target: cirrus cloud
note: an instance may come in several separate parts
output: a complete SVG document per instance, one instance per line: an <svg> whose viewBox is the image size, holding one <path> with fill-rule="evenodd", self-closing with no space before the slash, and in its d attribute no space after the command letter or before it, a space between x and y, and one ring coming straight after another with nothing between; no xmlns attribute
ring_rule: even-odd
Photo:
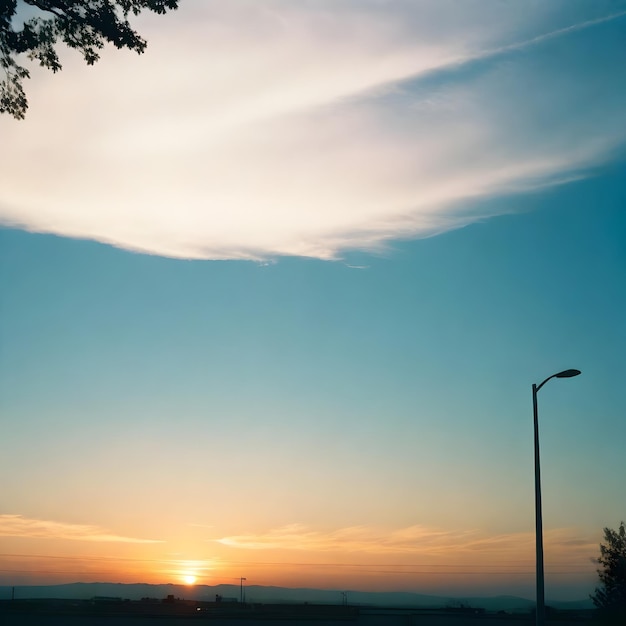
<svg viewBox="0 0 626 626"><path fill-rule="evenodd" d="M131 250L179 258L260 260L288 254L334 260L350 249L378 250L392 239L426 236L462 226L494 212L507 212L506 204L486 210L484 200L567 181L610 158L626 141L626 94L620 40L610 27L625 20L623 12L610 12L610 3L546 3L362 1L312 2L235 0L228 3L183 4L177 14L143 22L151 47L141 59L112 51L92 70L71 57L58 77L34 71L29 116L24 124L5 118L0 121L4 149L0 155L0 223L39 232L92 239Z"/></svg>
<svg viewBox="0 0 626 626"><path fill-rule="evenodd" d="M127 543L139 544L162 543L158 540L142 539L117 535L97 526L28 518L18 514L0 514L0 536L30 538L59 539L77 541L100 542Z"/></svg>
<svg viewBox="0 0 626 626"><path fill-rule="evenodd" d="M475 529L452 531L418 525L396 529L387 529L364 526L347 527L325 532L299 524L292 524L262 533L225 537L215 540L226 547L256 551L261 550L281 550L305 552L378 555L392 555L403 558L436 560L453 558L456 563L466 562L473 565L478 557L481 562L526 564L531 564L534 553L534 533L524 532L497 534L488 534ZM546 552L552 565L566 566L571 564L588 568L590 555L597 553L597 542L573 529L550 529L545 532Z"/></svg>

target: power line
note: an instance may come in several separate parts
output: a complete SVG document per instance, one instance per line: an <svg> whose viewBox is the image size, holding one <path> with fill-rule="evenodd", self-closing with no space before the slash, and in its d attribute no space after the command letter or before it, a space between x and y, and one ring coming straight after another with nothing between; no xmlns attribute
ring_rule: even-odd
<svg viewBox="0 0 626 626"><path fill-rule="evenodd" d="M442 575L512 574L525 574L533 572L533 560L515 560L481 564L474 563L470 564L453 563L449 564L431 563L331 563L292 562L278 561L224 561L218 560L213 562L216 570L234 566L259 567L299 567L318 568L357 569L366 574L369 567L369 573L378 573L402 575L417 574ZM189 559L143 559L124 557L96 556L72 556L29 554L0 553L0 558L30 558L73 561L90 561L114 563L154 563L172 565L184 564ZM572 562L559 561L550 564L550 574L578 574L589 573L593 570L571 570ZM0 569L5 572L55 573L50 570L32 570ZM196 560L212 563L211 558ZM551 568L570 568L565 571ZM57 573L77 573L75 572L63 571ZM392 571L378 568L392 568ZM91 570L89 573L98 573Z"/></svg>
<svg viewBox="0 0 626 626"><path fill-rule="evenodd" d="M240 565L253 566L287 566L310 567L335 567L358 568L375 566L400 568L415 567L444 568L521 568L534 566L532 561L503 561L495 563L478 564L474 563L469 564L451 563L442 564L434 563L349 563L277 561L243 561L215 560L209 558L205 559L195 559L194 562L204 562L213 563L217 566L236 566ZM30 558L85 561L133 562L176 564L186 563L190 559L142 559L123 557L77 556L69 556L30 554L0 554L0 558ZM551 565L566 566L572 565L572 561L560 561Z"/></svg>

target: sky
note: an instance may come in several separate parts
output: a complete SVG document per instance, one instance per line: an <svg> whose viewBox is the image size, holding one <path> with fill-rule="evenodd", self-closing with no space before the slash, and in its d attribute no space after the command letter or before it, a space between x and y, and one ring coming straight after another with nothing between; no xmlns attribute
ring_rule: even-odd
<svg viewBox="0 0 626 626"><path fill-rule="evenodd" d="M26 87L30 107L24 121L0 117L0 585L52 584L75 581L237 583L333 589L409 591L456 596L514 594L534 599L534 506L532 385L566 368L582 370L577 378L551 380L539 393L547 599L584 599L594 590L602 530L626 519L626 385L626 2L603 0L437 0L234 0L210 3L182 0L178 11L165 16L143 15L132 22L149 43L145 54L105 49L98 64L88 68L76 54L62 52L63 71L55 75L33 66Z"/></svg>

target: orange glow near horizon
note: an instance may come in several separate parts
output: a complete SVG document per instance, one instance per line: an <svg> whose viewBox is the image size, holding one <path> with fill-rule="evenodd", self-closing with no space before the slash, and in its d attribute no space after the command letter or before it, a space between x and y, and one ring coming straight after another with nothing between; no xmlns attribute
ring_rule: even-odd
<svg viewBox="0 0 626 626"><path fill-rule="evenodd" d="M407 591L421 593L479 595L486 589L499 593L514 589L518 594L531 593L534 571L533 532L493 534L471 530L457 531L418 526L395 529L362 526L326 531L304 526L290 526L248 535L233 535L208 547L199 541L168 545L90 542L49 539L46 553L35 544L27 555L25 547L0 556L4 574L0 574L0 584L56 584L81 582L171 584L188 587L224 585L239 587L241 576L245 576L249 585L330 589L352 589L356 591ZM596 538L570 529L548 529L546 533L546 569L551 581L581 589L594 586L595 570L588 557L596 548Z"/></svg>

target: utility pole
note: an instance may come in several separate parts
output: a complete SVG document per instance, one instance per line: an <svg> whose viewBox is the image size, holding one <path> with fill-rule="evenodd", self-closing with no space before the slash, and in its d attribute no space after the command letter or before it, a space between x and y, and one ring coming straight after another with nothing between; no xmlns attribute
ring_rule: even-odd
<svg viewBox="0 0 626 626"><path fill-rule="evenodd" d="M247 580L245 577L241 577L240 580L240 604L242 604L243 606L244 600L244 595L243 582Z"/></svg>

